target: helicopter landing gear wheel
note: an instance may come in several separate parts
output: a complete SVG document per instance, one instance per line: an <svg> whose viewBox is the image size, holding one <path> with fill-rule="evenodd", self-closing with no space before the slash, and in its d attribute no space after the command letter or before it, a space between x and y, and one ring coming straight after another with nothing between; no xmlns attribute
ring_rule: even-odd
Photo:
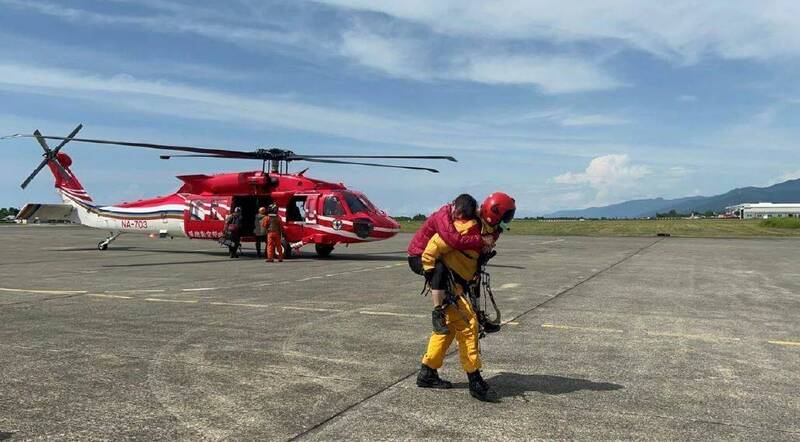
<svg viewBox="0 0 800 442"><path fill-rule="evenodd" d="M323 258L330 256L331 252L333 251L334 247L333 245L319 244L315 244L316 254L317 252L318 257Z"/></svg>
<svg viewBox="0 0 800 442"><path fill-rule="evenodd" d="M299 255L299 251L295 252L291 247L290 243L285 239L281 239L281 246L283 250L284 259L291 259L296 257Z"/></svg>
<svg viewBox="0 0 800 442"><path fill-rule="evenodd" d="M112 242L119 237L122 233L123 232L116 232L118 233L110 232L108 237L104 240L99 242L97 245L98 250L103 251L107 250L110 243Z"/></svg>

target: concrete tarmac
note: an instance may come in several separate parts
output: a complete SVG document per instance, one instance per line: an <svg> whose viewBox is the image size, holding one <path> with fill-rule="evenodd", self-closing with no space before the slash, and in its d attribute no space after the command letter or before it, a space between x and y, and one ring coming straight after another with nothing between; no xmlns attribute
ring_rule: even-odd
<svg viewBox="0 0 800 442"><path fill-rule="evenodd" d="M430 331L430 299L420 297L421 279L409 271L404 250L410 235L376 243L337 248L330 259L315 259L313 252L278 265L254 259L252 247L238 260L227 259L226 251L212 241L162 240L124 234L103 253L95 248L104 233L79 227L0 226L0 440L428 440L635 439L662 440L800 440L800 274L797 270L800 241L789 239L606 238L510 236L502 238L490 269L495 294L507 324L502 331L481 341L485 377L498 393L499 403L481 403L470 397L456 353L447 358L441 375L457 384L449 391L417 389L414 380Z"/></svg>

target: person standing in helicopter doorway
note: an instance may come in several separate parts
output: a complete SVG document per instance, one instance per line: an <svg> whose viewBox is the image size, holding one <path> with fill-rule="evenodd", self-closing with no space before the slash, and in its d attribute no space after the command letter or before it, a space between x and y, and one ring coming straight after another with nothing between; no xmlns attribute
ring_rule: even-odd
<svg viewBox="0 0 800 442"><path fill-rule="evenodd" d="M258 259L262 257L261 250L261 244L264 243L266 248L266 235L267 231L263 224L263 220L267 218L267 211L265 207L260 207L255 217L254 229L255 243L256 250Z"/></svg>
<svg viewBox="0 0 800 442"><path fill-rule="evenodd" d="M226 234L228 240L229 254L230 258L238 258L239 256L238 251L240 247L241 229L242 222L241 207L235 207L232 213L227 216L225 220L225 226L224 231Z"/></svg>
<svg viewBox="0 0 800 442"><path fill-rule="evenodd" d="M274 203L269 206L267 217L262 222L262 226L267 230L267 262L274 262L275 255L277 254L278 263L283 261L282 234L282 223L278 213L278 206Z"/></svg>

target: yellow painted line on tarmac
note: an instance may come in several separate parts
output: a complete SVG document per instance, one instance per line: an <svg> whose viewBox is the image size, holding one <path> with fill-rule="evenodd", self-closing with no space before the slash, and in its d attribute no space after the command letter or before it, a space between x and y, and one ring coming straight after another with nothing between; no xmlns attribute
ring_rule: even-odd
<svg viewBox="0 0 800 442"><path fill-rule="evenodd" d="M495 290L498 291L520 287L521 284L517 283L505 283L507 284L503 284Z"/></svg>
<svg viewBox="0 0 800 442"><path fill-rule="evenodd" d="M51 290L20 289L10 288L0 288L0 292L24 293L45 294L63 295L80 294L85 294L89 292L85 291Z"/></svg>
<svg viewBox="0 0 800 442"><path fill-rule="evenodd" d="M358 312L361 314L367 315L384 316L410 317L417 318L424 318L428 316L424 315L417 314L397 313L391 312L369 311L362 311L364 310Z"/></svg>
<svg viewBox="0 0 800 442"><path fill-rule="evenodd" d="M143 299L146 301L157 302L163 302L180 303L195 304L199 302L196 300L176 300L172 299L152 298L147 298Z"/></svg>
<svg viewBox="0 0 800 442"><path fill-rule="evenodd" d="M507 321L503 321L502 320L501 325L519 325L519 322L515 321L508 320Z"/></svg>
<svg viewBox="0 0 800 442"><path fill-rule="evenodd" d="M101 294L88 294L87 296L116 299L132 299L132 297L128 296L121 295Z"/></svg>
<svg viewBox="0 0 800 442"><path fill-rule="evenodd" d="M773 340L769 340L766 342L777 345L790 346L800 346L800 342L790 341Z"/></svg>
<svg viewBox="0 0 800 442"><path fill-rule="evenodd" d="M551 329L571 330L590 331L596 332L615 333L623 333L623 330L615 329L601 328L583 327L562 325L550 324L542 324L541 327Z"/></svg>
<svg viewBox="0 0 800 442"><path fill-rule="evenodd" d="M711 341L741 341L741 338L729 337L723 337L711 335L685 334L680 333L664 332L657 332L647 331L646 334L650 336L665 337L688 339Z"/></svg>

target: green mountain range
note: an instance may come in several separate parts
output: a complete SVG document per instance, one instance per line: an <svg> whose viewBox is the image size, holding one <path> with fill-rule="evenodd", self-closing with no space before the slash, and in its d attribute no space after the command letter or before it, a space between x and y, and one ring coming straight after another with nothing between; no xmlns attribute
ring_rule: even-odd
<svg viewBox="0 0 800 442"><path fill-rule="evenodd" d="M726 193L713 196L698 196L673 199L666 199L660 198L634 200L602 207L592 207L584 209L559 211L546 215L546 217L561 218L635 218L653 217L658 213L666 213L673 210L679 213L703 213L707 211L722 212L725 207L743 203L769 202L778 203L800 203L800 179L787 181L767 187L747 187L734 189Z"/></svg>

